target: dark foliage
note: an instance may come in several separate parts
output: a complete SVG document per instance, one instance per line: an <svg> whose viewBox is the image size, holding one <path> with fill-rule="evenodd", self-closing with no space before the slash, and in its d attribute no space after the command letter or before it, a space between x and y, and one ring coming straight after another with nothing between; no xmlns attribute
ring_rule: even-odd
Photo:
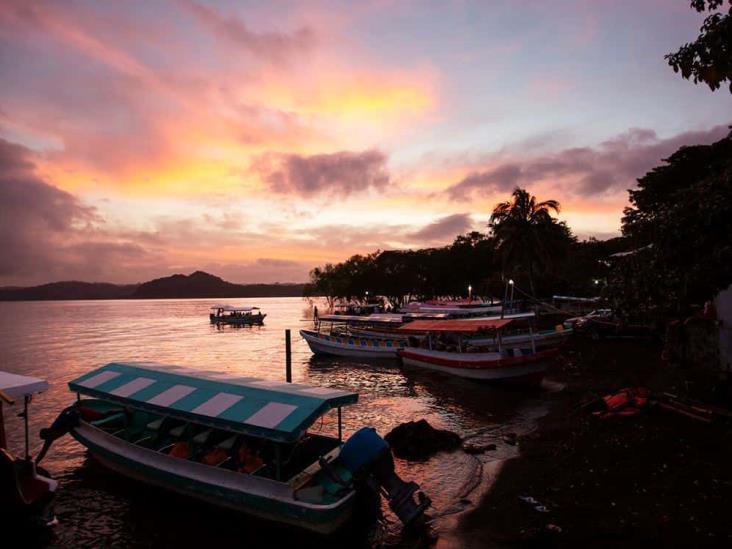
<svg viewBox="0 0 732 549"><path fill-rule="evenodd" d="M726 1L730 8L724 13L725 0L692 0L691 7L700 13L709 12L700 30L700 34L696 41L684 45L677 51L666 56L668 62L675 72L680 72L683 78L688 79L692 78L695 83L704 82L713 90L719 89L722 83L728 82L732 94L732 0Z"/></svg>
<svg viewBox="0 0 732 549"><path fill-rule="evenodd" d="M598 282L607 276L607 263L602 261L610 254L625 249L625 239L619 238L603 242L592 239L578 243L566 225L555 220L544 208L551 203L558 207L555 201L539 203L523 189L517 189L513 195L518 205L514 211L512 202L499 204L491 225L492 235L475 232L457 236L453 243L445 247L397 251L379 251L365 256L357 255L343 262L313 269L306 291L307 295L323 295L333 300L361 301L370 296L382 296L392 305L397 307L412 299L423 299L439 297L466 297L470 284L474 296L502 296L506 278L513 278L517 286L533 290L534 295L549 295L553 292L567 292L582 295L598 295Z"/></svg>
<svg viewBox="0 0 732 549"><path fill-rule="evenodd" d="M512 200L497 204L492 213L489 226L497 242L497 248L500 255L503 272L513 278L513 273L524 272L528 278L528 284L532 294L536 294L535 276L540 273L548 277L557 271L558 264L565 256L574 239L565 223L559 222L551 215L551 211L559 213L560 205L556 200L539 201L525 189L517 188L512 192Z"/></svg>
<svg viewBox="0 0 732 549"><path fill-rule="evenodd" d="M621 305L630 308L640 304L673 314L687 312L692 306L713 298L717 292L732 283L732 133L729 136L711 145L683 147L666 160L666 164L656 168L638 180L638 189L630 191L631 207L625 209L623 221L623 232L638 251L620 261L614 272L614 294Z"/></svg>

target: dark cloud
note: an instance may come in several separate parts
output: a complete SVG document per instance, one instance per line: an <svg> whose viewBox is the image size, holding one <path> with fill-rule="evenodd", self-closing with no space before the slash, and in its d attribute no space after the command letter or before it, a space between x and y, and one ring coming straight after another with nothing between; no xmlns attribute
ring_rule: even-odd
<svg viewBox="0 0 732 549"><path fill-rule="evenodd" d="M46 248L57 237L70 230L74 224L88 222L93 216L93 211L83 205L72 195L45 183L35 175L30 151L24 147L0 139L0 247L3 251L0 255L0 278L16 274L27 273L41 267L46 257Z"/></svg>
<svg viewBox="0 0 732 549"><path fill-rule="evenodd" d="M386 166L386 156L376 149L360 152L341 151L336 153L307 156L292 154L269 154L259 158L252 167L262 178L272 191L279 193L290 193L309 196L325 193L340 196L345 196L370 189L383 189L391 182Z"/></svg>
<svg viewBox="0 0 732 549"><path fill-rule="evenodd" d="M205 215L197 219L159 218L153 230L143 231L109 228L95 209L85 204L73 195L46 182L36 172L32 151L22 146L0 139L0 281L0 285L30 285L62 280L137 282L168 275L175 271L192 272L201 268L235 282L304 282L312 265L296 261L268 258L229 263L182 266L170 264L169 251L179 249L209 250L212 242L233 246L261 242L264 235L243 230L238 215L232 211L222 211L219 216Z"/></svg>
<svg viewBox="0 0 732 549"><path fill-rule="evenodd" d="M448 196L454 200L467 200L473 195L485 195L507 191L518 185L528 185L542 180L553 179L569 193L584 196L592 196L616 193L633 187L637 178L643 175L683 145L709 144L726 136L729 132L728 125L720 125L705 131L684 132L668 139L659 139L653 130L636 128L601 143L596 147L571 148L552 154L527 159L523 161L504 162L489 170L473 172L447 189Z"/></svg>
<svg viewBox="0 0 732 549"><path fill-rule="evenodd" d="M222 37L243 48L261 58L279 62L283 61L290 57L311 49L315 43L315 35L311 28L305 27L299 29L291 33L269 32L256 32L252 30L239 18L232 16L225 17L214 9L189 0L179 0L180 4L186 7L193 16L210 30L217 37Z"/></svg>
<svg viewBox="0 0 732 549"><path fill-rule="evenodd" d="M460 213L447 216L425 226L417 231L410 234L409 238L419 242L430 243L437 242L442 243L453 240L457 235L465 233L474 226L471 216L466 213Z"/></svg>
<svg viewBox="0 0 732 549"><path fill-rule="evenodd" d="M28 148L0 139L0 261L0 283L29 284L61 279L98 280L97 276L103 276L118 273L126 268L134 270L151 262L150 254L133 242L118 239L98 229L102 221L94 209L84 204L73 195L47 183L36 174L32 153Z"/></svg>

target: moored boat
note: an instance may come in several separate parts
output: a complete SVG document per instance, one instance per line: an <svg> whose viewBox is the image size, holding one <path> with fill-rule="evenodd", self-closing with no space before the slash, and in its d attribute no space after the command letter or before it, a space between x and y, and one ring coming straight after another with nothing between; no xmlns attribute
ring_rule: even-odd
<svg viewBox="0 0 732 549"><path fill-rule="evenodd" d="M356 403L358 394L331 388L289 383L147 363L110 363L68 383L71 390L76 392L81 421L70 433L101 463L122 474L194 498L266 519L324 533L333 532L348 522L353 513L357 491L369 485L381 486L394 512L407 524L417 524L429 502L414 483L405 483L395 475L389 446L370 428L362 428L343 443L341 407ZM338 437L307 432L315 421L334 408L338 414Z"/></svg>
<svg viewBox="0 0 732 549"><path fill-rule="evenodd" d="M234 306L222 304L211 305L209 317L211 322L217 324L244 325L262 324L267 315L262 313L258 307L250 306Z"/></svg>
<svg viewBox="0 0 732 549"><path fill-rule="evenodd" d="M44 526L54 523L54 516L52 506L58 483L34 463L29 452L28 406L33 396L48 390L48 383L43 379L0 371L0 515L0 521L15 526L27 524ZM19 414L24 420L25 449L23 457L17 457L11 454L7 447L3 411L4 405L13 405L21 397L23 402L23 411Z"/></svg>
<svg viewBox="0 0 732 549"><path fill-rule="evenodd" d="M399 350L406 345L406 341L403 337L375 336L323 333L312 330L300 330L300 334L307 343L314 354L322 354L336 356L366 358L380 358L384 359L397 358Z"/></svg>
<svg viewBox="0 0 732 549"><path fill-rule="evenodd" d="M398 352L405 366L411 366L434 370L470 379L498 382L517 382L529 384L540 383L548 366L558 354L558 349L550 348L541 350L537 349L534 341L504 344L502 337L502 330L514 321L510 319L484 320L415 321L398 329L402 333L424 333L428 336L421 341L419 346L408 346ZM495 333L495 349L492 344L485 347L474 345L465 337L490 331Z"/></svg>
<svg viewBox="0 0 732 549"><path fill-rule="evenodd" d="M397 358L397 351L406 344L406 340L402 334L397 334L394 330L403 324L402 315L394 314L375 314L370 316L347 315L323 315L315 320L315 330L300 330L300 334L307 343L313 353L347 357L370 358Z"/></svg>

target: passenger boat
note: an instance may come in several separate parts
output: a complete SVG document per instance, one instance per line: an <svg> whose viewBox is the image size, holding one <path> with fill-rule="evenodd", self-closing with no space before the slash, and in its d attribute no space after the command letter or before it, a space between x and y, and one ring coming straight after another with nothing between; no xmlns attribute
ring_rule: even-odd
<svg viewBox="0 0 732 549"><path fill-rule="evenodd" d="M327 534L343 526L352 517L357 491L376 485L388 497L390 506L405 524L418 524L429 502L414 483L405 483L395 475L389 446L370 428L361 428L343 444L341 408L357 402L358 394L331 388L281 382L149 363L110 363L69 382L70 391L76 392L81 421L70 433L100 462L123 475L191 497L267 519ZM337 409L338 437L308 432L308 428L330 410Z"/></svg>
<svg viewBox="0 0 732 549"><path fill-rule="evenodd" d="M504 344L502 337L502 330L514 321L511 319L484 320L415 321L401 327L398 331L405 333L425 333L428 337L417 346L408 346L397 352L405 365L434 370L466 378L496 382L510 381L531 384L540 383L548 366L558 354L558 348L537 349L533 340L526 344ZM466 336L495 331L496 347L481 348L466 340Z"/></svg>
<svg viewBox="0 0 732 549"><path fill-rule="evenodd" d="M43 379L0 371L0 511L0 522L8 520L8 524L16 525L29 523L42 526L53 524L54 520L52 505L59 482L49 477L47 472L36 466L29 453L29 414L28 406L33 396L46 391L49 384ZM11 454L7 446L3 412L4 405L12 405L22 397L23 411L19 414L24 420L25 445L23 457L17 457Z"/></svg>
<svg viewBox="0 0 732 549"><path fill-rule="evenodd" d="M210 322L218 324L245 325L262 324L264 319L267 315L262 313L258 307L248 306L234 306L222 304L215 304L210 309Z"/></svg>
<svg viewBox="0 0 732 549"><path fill-rule="evenodd" d="M349 315L321 315L315 322L315 330L300 330L300 334L315 354L323 354L337 356L365 358L397 358L397 351L407 343L403 334L397 334L393 331L403 324L401 315L371 315L367 316Z"/></svg>

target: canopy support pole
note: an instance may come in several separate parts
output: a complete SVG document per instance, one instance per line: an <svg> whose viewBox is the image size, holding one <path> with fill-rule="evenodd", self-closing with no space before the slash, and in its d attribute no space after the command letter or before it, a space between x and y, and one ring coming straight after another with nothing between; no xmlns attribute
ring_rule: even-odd
<svg viewBox="0 0 732 549"><path fill-rule="evenodd" d="M280 443L275 443L275 450L276 472L276 480L281 481L281 452Z"/></svg>
<svg viewBox="0 0 732 549"><path fill-rule="evenodd" d="M28 404L30 399L30 395L24 395L24 409L23 414L24 421L25 443L25 457L28 461L30 459L29 448L29 429L28 408Z"/></svg>
<svg viewBox="0 0 732 549"><path fill-rule="evenodd" d="M529 326L530 340L531 338L532 351L535 355L536 351L536 346L535 337L532 324Z"/></svg>

